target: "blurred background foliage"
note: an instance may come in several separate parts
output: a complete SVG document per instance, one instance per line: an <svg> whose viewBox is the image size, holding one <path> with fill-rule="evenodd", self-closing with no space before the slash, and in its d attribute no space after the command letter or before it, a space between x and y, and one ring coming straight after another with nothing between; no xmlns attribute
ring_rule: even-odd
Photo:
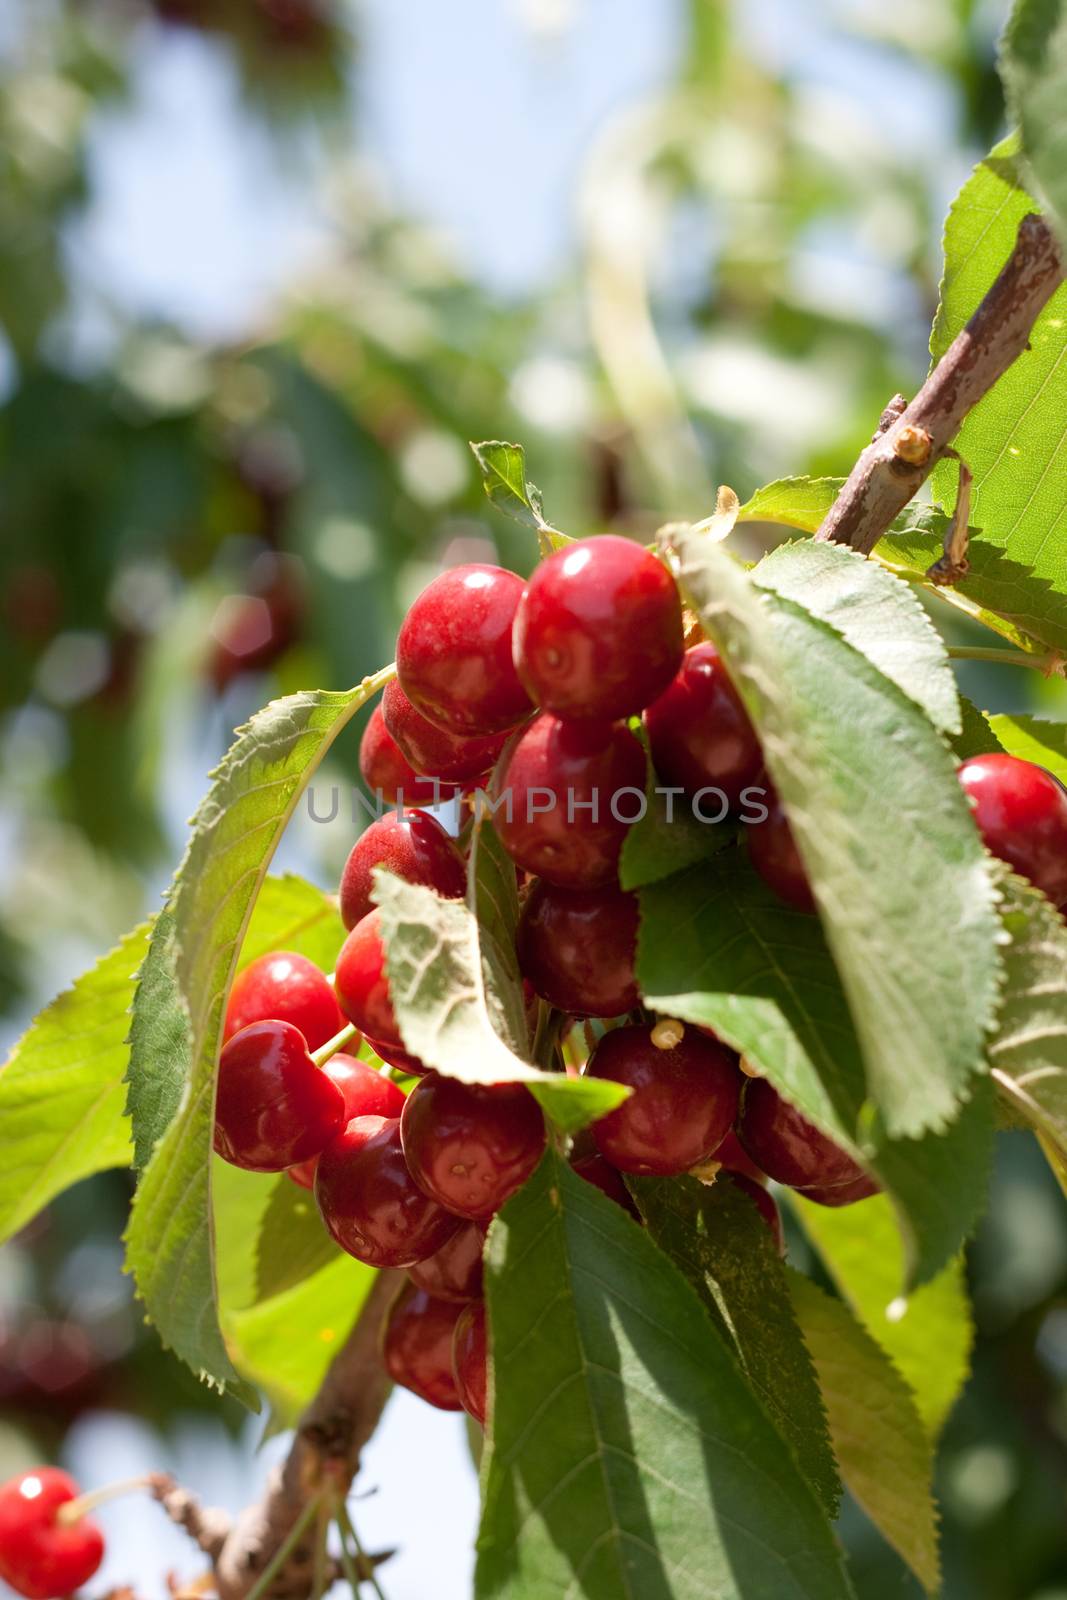
<svg viewBox="0 0 1067 1600"><path fill-rule="evenodd" d="M313 684L343 688L387 660L403 605L442 563L485 558L528 569L533 544L485 503L466 441L518 437L558 527L646 532L666 519L707 514L722 481L743 495L779 474L845 473L891 393L920 382L937 291L939 222L961 178L1003 127L994 56L1000 0L468 0L446 7L424 0L3 0L0 20L0 1035L10 1041L36 1008L155 904L181 848L183 823L235 725L272 695ZM0 1476L37 1455L64 1456L96 1483L125 1469L174 1463L204 1493L240 1506L263 1468L255 1426L221 1407L156 1347L119 1272L126 1176L108 1175L63 1198L0 1258ZM947 1430L941 1475L949 1600L1067 1600L1067 1232L1061 1198L1025 1136L1005 1135L990 1217L970 1254L979 1335L974 1377ZM395 1565L391 1597L468 1594L474 1490L454 1426L397 1401L379 1451L383 1538L403 1519L412 1443L457 1485ZM857 1512L842 1525L864 1600L917 1592ZM167 1559L188 1565L188 1551L127 1522L109 1574L158 1595ZM1065 710L1037 675L968 666L963 687L986 708ZM331 828L297 819L283 862L330 884L350 842L343 811ZM358 731L322 782L351 782Z"/></svg>

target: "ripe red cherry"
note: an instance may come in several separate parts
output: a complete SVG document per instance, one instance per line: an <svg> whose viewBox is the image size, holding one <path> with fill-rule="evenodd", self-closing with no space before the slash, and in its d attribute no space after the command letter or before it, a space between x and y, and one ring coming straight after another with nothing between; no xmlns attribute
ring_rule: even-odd
<svg viewBox="0 0 1067 1600"><path fill-rule="evenodd" d="M472 1222L464 1225L432 1256L410 1268L409 1275L413 1283L439 1299L460 1302L481 1298L483 1282L483 1252L486 1234L484 1226Z"/></svg>
<svg viewBox="0 0 1067 1600"><path fill-rule="evenodd" d="M0 1578L28 1600L55 1600L73 1593L89 1580L99 1568L104 1554L104 1538L98 1526L84 1516L66 1525L56 1518L61 1507L79 1496L78 1486L67 1473L46 1465L21 1474L0 1487Z"/></svg>
<svg viewBox="0 0 1067 1600"><path fill-rule="evenodd" d="M439 1409L458 1411L462 1409L452 1370L453 1338L460 1305L435 1297L413 1284L407 1284L400 1290L389 1311L383 1329L381 1354L384 1366L393 1380Z"/></svg>
<svg viewBox="0 0 1067 1600"><path fill-rule="evenodd" d="M455 796L459 791L457 787L416 773L385 725L381 707L376 705L368 722L361 741L359 758L361 774L369 792L392 804L405 803L414 806L436 805Z"/></svg>
<svg viewBox="0 0 1067 1600"><path fill-rule="evenodd" d="M575 1172L629 1212L633 1216L639 1219L639 1211L618 1169L595 1151L572 1160L572 1165Z"/></svg>
<svg viewBox="0 0 1067 1600"><path fill-rule="evenodd" d="M406 1096L396 1084L368 1063L343 1053L337 1053L320 1070L336 1084L342 1094L344 1102L343 1125L357 1116L378 1116L386 1118L400 1118ZM289 1177L301 1186L309 1189L313 1187L318 1158L312 1158L288 1169Z"/></svg>
<svg viewBox="0 0 1067 1600"><path fill-rule="evenodd" d="M484 1426L487 1412L487 1332L484 1302L474 1302L463 1308L456 1322L453 1340L453 1373L457 1392L464 1409Z"/></svg>
<svg viewBox="0 0 1067 1600"><path fill-rule="evenodd" d="M522 1084L476 1085L433 1073L420 1080L408 1096L401 1119L402 1143L411 1174L428 1195L454 1214L475 1221L488 1221L535 1170L545 1149L546 1135L542 1110Z"/></svg>
<svg viewBox="0 0 1067 1600"><path fill-rule="evenodd" d="M274 1020L252 1024L225 1043L220 1056L213 1145L218 1154L232 1164L252 1171L277 1172L318 1155L344 1124L344 1095L335 1082L311 1060L303 1034L291 1024Z"/></svg>
<svg viewBox="0 0 1067 1600"><path fill-rule="evenodd" d="M421 1060L397 1046L365 1036L365 1042L384 1063L410 1076L422 1076L429 1070Z"/></svg>
<svg viewBox="0 0 1067 1600"><path fill-rule="evenodd" d="M447 571L433 581L412 604L398 635L396 655L399 683L412 705L434 725L464 737L492 735L515 727L533 708L516 673L512 656L512 626L524 585L519 575L491 565L469 564Z"/></svg>
<svg viewBox="0 0 1067 1600"><path fill-rule="evenodd" d="M320 1158L315 1184L315 1197L327 1229L340 1247L364 1263L378 1267L408 1267L436 1253L459 1227L457 1219L430 1199L413 1180L402 1151L399 1120L377 1117L357 1117L327 1147Z"/></svg>
<svg viewBox="0 0 1067 1600"><path fill-rule="evenodd" d="M676 677L663 694L648 707L645 716L654 766L661 782L681 787L692 794L706 787L720 789L734 809L741 803L742 790L758 782L764 764L760 744L740 698L731 681L717 649L711 642L701 642L687 651Z"/></svg>
<svg viewBox="0 0 1067 1600"><path fill-rule="evenodd" d="M616 881L619 856L629 825L641 811L645 788L645 756L640 744L625 724L595 721L567 722L545 712L518 736L500 780L500 792L507 800L496 814L498 831L506 849L519 866L563 888L596 887Z"/></svg>
<svg viewBox="0 0 1067 1600"><path fill-rule="evenodd" d="M731 1127L737 1114L741 1077L733 1054L695 1028L686 1028L680 1042L670 1048L657 1048L649 1027L621 1027L606 1033L594 1048L585 1075L626 1085L634 1091L620 1106L593 1124L592 1132L601 1156L623 1172L667 1176L679 1174L711 1158Z"/></svg>
<svg viewBox="0 0 1067 1600"><path fill-rule="evenodd" d="M767 1184L767 1177L748 1156L737 1137L736 1133L731 1130L716 1151L714 1159L726 1170L746 1177L762 1185Z"/></svg>
<svg viewBox="0 0 1067 1600"><path fill-rule="evenodd" d="M748 1197L756 1206L773 1237L779 1254L784 1254L784 1237L781 1218L776 1202L766 1188L743 1173L735 1170L723 1170L715 1181L729 1183Z"/></svg>
<svg viewBox="0 0 1067 1600"><path fill-rule="evenodd" d="M397 681L393 680L387 686L383 695L382 710L386 726L402 753L417 772L453 785L464 785L485 775L494 765L507 739L507 733L486 737L468 737L446 731L429 722L409 701Z"/></svg>
<svg viewBox="0 0 1067 1600"><path fill-rule="evenodd" d="M349 933L338 957L334 980L337 997L346 1016L371 1040L379 1040L387 1046L403 1049L403 1041L394 1015L385 963L385 952L380 932L381 912L376 908L359 921Z"/></svg>
<svg viewBox="0 0 1067 1600"><path fill-rule="evenodd" d="M766 1079L751 1079L745 1087L737 1130L743 1147L762 1170L774 1180L804 1192L818 1190L818 1197L829 1191L856 1190L847 1197L855 1200L877 1192L877 1185L847 1153L817 1129L779 1095Z"/></svg>
<svg viewBox="0 0 1067 1600"><path fill-rule="evenodd" d="M350 853L341 877L339 896L342 921L349 931L372 910L373 870L378 867L386 869L407 882L427 886L446 898L463 898L466 885L466 868L460 851L440 823L426 812L411 809L399 815L392 813L373 822L357 840Z"/></svg>
<svg viewBox="0 0 1067 1600"><path fill-rule="evenodd" d="M866 1174L853 1182L834 1186L809 1188L798 1191L806 1199L824 1206L835 1208L851 1204L869 1197L878 1191L877 1186Z"/></svg>
<svg viewBox="0 0 1067 1600"><path fill-rule="evenodd" d="M557 1007L576 1016L615 1017L632 1009L640 1002L634 970L638 924L638 897L614 888L563 890L541 880L534 883L523 908L517 934L517 952L522 973L539 995Z"/></svg>
<svg viewBox="0 0 1067 1600"><path fill-rule="evenodd" d="M766 800L768 815L764 822L746 824L745 831L749 857L753 867L780 900L797 909L807 912L815 912L816 904L800 854L780 800L769 794Z"/></svg>
<svg viewBox="0 0 1067 1600"><path fill-rule="evenodd" d="M682 606L675 582L661 561L637 544L617 536L607 535L577 542L545 559L530 578L515 617L514 644L517 671L535 703L561 717L615 720L639 712L667 687L681 663L683 648Z"/></svg>
<svg viewBox="0 0 1067 1600"><path fill-rule="evenodd" d="M1040 889L1060 908L1067 908L1067 792L1051 774L1034 763L1000 752L975 756L962 763L957 774L973 809L977 826L988 849Z"/></svg>
<svg viewBox="0 0 1067 1600"><path fill-rule="evenodd" d="M313 962L296 953L282 951L265 954L253 961L237 976L230 993L224 1030L224 1042L251 1024L271 1020L287 1022L301 1031L311 1052L317 1050L341 1030L344 1022L336 997L326 977Z"/></svg>

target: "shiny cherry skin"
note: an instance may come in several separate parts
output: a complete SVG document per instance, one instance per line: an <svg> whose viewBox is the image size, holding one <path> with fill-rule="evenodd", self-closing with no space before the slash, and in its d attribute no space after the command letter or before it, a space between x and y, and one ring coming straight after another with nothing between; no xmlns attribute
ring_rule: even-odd
<svg viewBox="0 0 1067 1600"><path fill-rule="evenodd" d="M573 1169L576 1173L626 1210L639 1221L639 1211L625 1183L619 1170L595 1151L589 1154L582 1155L572 1160Z"/></svg>
<svg viewBox="0 0 1067 1600"><path fill-rule="evenodd" d="M764 763L758 738L715 645L702 641L688 650L672 683L646 710L645 719L654 766L662 783L679 786L692 795L704 788L720 789L734 810L740 805L743 790L758 783Z"/></svg>
<svg viewBox="0 0 1067 1600"><path fill-rule="evenodd" d="M399 683L412 705L433 725L464 737L493 735L513 728L533 711L532 704L515 670L512 651L513 620L525 585L518 575L493 565L467 564L441 574L418 596L409 610L398 634L396 656Z"/></svg>
<svg viewBox="0 0 1067 1600"><path fill-rule="evenodd" d="M745 1195L753 1202L771 1233L779 1254L784 1254L784 1236L781 1217L775 1200L765 1187L742 1172L724 1169L717 1178L716 1182L728 1183Z"/></svg>
<svg viewBox="0 0 1067 1600"><path fill-rule="evenodd" d="M1067 791L1049 772L1034 763L999 752L975 756L963 762L957 771L987 849L1044 892L1056 907L1067 910Z"/></svg>
<svg viewBox="0 0 1067 1600"><path fill-rule="evenodd" d="M98 1570L104 1555L104 1539L100 1528L85 1516L66 1526L56 1519L61 1506L79 1496L78 1486L66 1472L44 1465L17 1476L0 1486L0 1578L28 1600L59 1600L81 1588Z"/></svg>
<svg viewBox="0 0 1067 1600"><path fill-rule="evenodd" d="M337 1053L320 1070L338 1086L344 1099L344 1116L342 1126L355 1117L367 1115L398 1119L404 1107L405 1095L399 1086L368 1063L343 1053ZM303 1188L312 1189L319 1158L313 1157L288 1169L288 1176Z"/></svg>
<svg viewBox="0 0 1067 1600"><path fill-rule="evenodd" d="M865 1174L853 1182L834 1186L809 1188L797 1191L806 1199L821 1205L834 1208L845 1206L867 1198L878 1192L878 1186Z"/></svg>
<svg viewBox="0 0 1067 1600"><path fill-rule="evenodd" d="M512 858L521 868L563 888L595 887L616 882L620 852L631 822L641 812L645 790L646 766L643 748L625 724L587 720L571 723L544 712L519 734L500 777L500 793L509 799L495 815L499 835Z"/></svg>
<svg viewBox="0 0 1067 1600"><path fill-rule="evenodd" d="M432 1199L456 1215L472 1221L488 1221L532 1174L545 1150L546 1134L542 1110L522 1084L481 1085L433 1073L423 1078L409 1093L400 1122L404 1153L413 1178Z"/></svg>
<svg viewBox="0 0 1067 1600"><path fill-rule="evenodd" d="M652 1043L652 1028L632 1026L613 1029L600 1039L587 1065L585 1075L629 1086L633 1093L620 1106L593 1124L592 1131L600 1154L619 1170L636 1174L670 1176L685 1172L714 1156L736 1118L742 1080L734 1054L695 1028L686 1028L679 1043L663 1050Z"/></svg>
<svg viewBox="0 0 1067 1600"><path fill-rule="evenodd" d="M458 1395L464 1409L484 1426L487 1413L487 1330L485 1306L481 1301L469 1304L463 1308L456 1322L453 1340L453 1374Z"/></svg>
<svg viewBox="0 0 1067 1600"><path fill-rule="evenodd" d="M429 887L445 898L463 898L466 886L466 868L459 849L438 820L424 811L409 810L399 814L391 813L374 821L357 840L349 855L341 877L339 896L341 918L348 931L372 910L373 871L380 866L407 882Z"/></svg>
<svg viewBox="0 0 1067 1600"><path fill-rule="evenodd" d="M410 1268L409 1273L412 1283L439 1299L456 1302L464 1302L481 1298L483 1285L483 1253L486 1235L485 1226L471 1222L465 1224L432 1256Z"/></svg>
<svg viewBox="0 0 1067 1600"><path fill-rule="evenodd" d="M580 1017L615 1017L632 1009L640 1002L634 970L639 916L637 896L611 887L587 890L564 890L538 879L529 892L521 914L517 934L517 952L522 973L539 995L560 1009Z"/></svg>
<svg viewBox="0 0 1067 1600"><path fill-rule="evenodd" d="M310 1051L318 1050L342 1029L344 1022L334 993L326 977L313 962L294 952L278 951L266 954L253 961L238 974L230 993L224 1031L224 1042L251 1024L269 1020L285 1021L300 1029Z"/></svg>
<svg viewBox="0 0 1067 1600"><path fill-rule="evenodd" d="M374 708L361 740L359 759L362 778L370 794L390 804L408 804L414 806L437 805L461 792L457 787L417 773L402 752L387 728L380 705Z"/></svg>
<svg viewBox="0 0 1067 1600"><path fill-rule="evenodd" d="M530 696L542 708L563 717L616 720L639 712L667 688L682 662L683 646L682 607L676 584L661 561L637 544L611 534L576 542L548 557L532 574L519 605L514 628L515 664Z"/></svg>
<svg viewBox="0 0 1067 1600"><path fill-rule="evenodd" d="M381 1350L383 1364L394 1382L408 1389L438 1409L456 1411L463 1410L453 1375L452 1358L454 1330L461 1308L456 1302L437 1298L410 1282L401 1289L390 1307L383 1328Z"/></svg>
<svg viewBox="0 0 1067 1600"><path fill-rule="evenodd" d="M397 681L393 680L386 687L381 704L386 727L404 755L417 772L452 785L464 785L487 774L495 764L507 739L507 733L485 737L462 736L442 729L429 722L409 701Z"/></svg>
<svg viewBox="0 0 1067 1600"><path fill-rule="evenodd" d="M315 1183L315 1198L328 1231L339 1246L360 1261L376 1267L408 1267L436 1253L457 1230L459 1220L431 1200L413 1180L402 1151L399 1119L358 1116L330 1143L320 1157Z"/></svg>
<svg viewBox="0 0 1067 1600"><path fill-rule="evenodd" d="M338 957L334 980L337 998L344 1013L367 1038L403 1050L403 1043L393 1010L385 962L385 952L380 930L381 913L375 908L360 920L349 933Z"/></svg>
<svg viewBox="0 0 1067 1600"><path fill-rule="evenodd" d="M397 1046L365 1036L365 1042L383 1062L407 1075L421 1077L429 1070L421 1060Z"/></svg>
<svg viewBox="0 0 1067 1600"><path fill-rule="evenodd" d="M865 1195L877 1192L877 1185L843 1149L822 1133L781 1097L766 1079L750 1079L745 1087L737 1130L742 1146L763 1172L776 1181L803 1192L818 1191L819 1195L836 1190L862 1190ZM848 1198L862 1198L857 1191Z"/></svg>
<svg viewBox="0 0 1067 1600"><path fill-rule="evenodd" d="M344 1125L344 1097L339 1086L312 1061L302 1032L291 1024L274 1020L251 1024L226 1042L220 1054L213 1143L217 1153L232 1164L251 1171L278 1172L318 1155Z"/></svg>
<svg viewBox="0 0 1067 1600"><path fill-rule="evenodd" d="M767 1177L748 1156L737 1137L736 1132L731 1130L716 1151L714 1159L726 1170L746 1177L759 1184L764 1185L768 1182Z"/></svg>
<svg viewBox="0 0 1067 1600"><path fill-rule="evenodd" d="M779 899L797 910L815 912L816 904L803 862L783 807L776 795L768 795L765 802L769 814L764 822L746 824L745 832L749 858L754 869Z"/></svg>

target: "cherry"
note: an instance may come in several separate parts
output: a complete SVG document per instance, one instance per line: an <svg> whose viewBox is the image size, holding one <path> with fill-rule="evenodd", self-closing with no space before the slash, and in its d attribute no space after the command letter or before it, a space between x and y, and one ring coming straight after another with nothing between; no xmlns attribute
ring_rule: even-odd
<svg viewBox="0 0 1067 1600"><path fill-rule="evenodd" d="M418 774L404 755L386 727L380 706L375 706L362 737L359 756L361 774L369 792L392 804L408 802L413 805L436 805L455 796L459 791L456 787Z"/></svg>
<svg viewBox="0 0 1067 1600"><path fill-rule="evenodd" d="M464 1409L484 1426L487 1413L487 1332L485 1307L483 1302L474 1302L464 1307L456 1321L452 1348L453 1374L457 1392Z"/></svg>
<svg viewBox="0 0 1067 1600"><path fill-rule="evenodd" d="M365 1042L383 1062L407 1075L421 1077L429 1070L420 1059L410 1054L397 1046L365 1036Z"/></svg>
<svg viewBox="0 0 1067 1600"><path fill-rule="evenodd" d="M630 824L642 808L645 786L645 757L641 745L625 724L595 721L567 722L547 713L538 717L517 738L499 783L507 802L496 814L499 835L517 865L563 888L593 887L615 882L621 848Z"/></svg>
<svg viewBox="0 0 1067 1600"><path fill-rule="evenodd" d="M391 1001L385 961L385 952L380 932L381 912L375 908L361 919L349 933L338 957L334 980L338 1000L345 1015L371 1040L379 1040L388 1047L404 1048Z"/></svg>
<svg viewBox="0 0 1067 1600"><path fill-rule="evenodd" d="M638 897L614 888L563 890L538 879L533 886L524 905L517 932L517 952L522 973L539 995L560 1009L578 1016L614 1017L633 1009L640 1002L634 970L638 924Z"/></svg>
<svg viewBox="0 0 1067 1600"><path fill-rule="evenodd" d="M607 534L575 543L547 558L533 573L520 602L514 624L514 653L518 674L536 703L562 717L612 720L639 712L667 687L680 665L683 651L682 604L673 578L657 557L627 539Z"/></svg>
<svg viewBox="0 0 1067 1600"><path fill-rule="evenodd" d="M970 802L979 831L988 849L1043 891L1056 907L1067 908L1067 791L1049 772L1034 763L999 752L975 756L962 763L957 774Z"/></svg>
<svg viewBox="0 0 1067 1600"><path fill-rule="evenodd" d="M413 1283L439 1299L462 1302L481 1298L483 1277L483 1253L486 1231L482 1225L472 1222L464 1225L432 1256L410 1268L409 1275Z"/></svg>
<svg viewBox="0 0 1067 1600"><path fill-rule="evenodd" d="M456 1303L435 1297L413 1284L407 1284L399 1292L388 1312L382 1333L382 1361L392 1380L439 1409L457 1411L464 1409L456 1388L452 1364L453 1337L460 1308Z"/></svg>
<svg viewBox="0 0 1067 1600"><path fill-rule="evenodd" d="M639 1219L639 1211L618 1169L605 1160L597 1151L572 1159L573 1170L584 1179L599 1189L609 1198L624 1208L635 1218Z"/></svg>
<svg viewBox="0 0 1067 1600"><path fill-rule="evenodd" d="M387 728L404 756L416 771L454 785L463 785L488 773L500 755L507 738L506 733L487 737L462 736L442 729L429 722L410 702L397 681L393 680L386 687L382 702L383 717Z"/></svg>
<svg viewBox="0 0 1067 1600"><path fill-rule="evenodd" d="M19 1475L0 1487L0 1578L29 1600L55 1600L73 1593L89 1580L99 1568L104 1554L104 1538L98 1526L83 1516L67 1524L56 1516L63 1505L79 1497L79 1487L67 1473L45 1465Z"/></svg>
<svg viewBox="0 0 1067 1600"><path fill-rule="evenodd" d="M357 1116L378 1116L388 1118L400 1118L406 1096L396 1084L368 1063L343 1053L338 1053L329 1059L320 1070L335 1083L342 1093L344 1104L343 1125ZM309 1189L313 1187L318 1158L314 1157L288 1169L289 1177L301 1186Z"/></svg>
<svg viewBox="0 0 1067 1600"><path fill-rule="evenodd" d="M335 994L327 979L313 962L296 953L281 951L266 954L251 962L235 979L228 1002L223 1037L225 1042L251 1024L271 1020L286 1022L301 1030L310 1051L318 1050L342 1029L344 1022Z"/></svg>
<svg viewBox="0 0 1067 1600"><path fill-rule="evenodd" d="M398 815L392 813L377 820L368 827L352 848L342 874L339 893L341 917L346 928L350 930L372 910L373 870L380 866L408 882L429 887L445 898L463 898L466 887L466 867L459 849L437 819L422 811L410 810Z"/></svg>
<svg viewBox="0 0 1067 1600"><path fill-rule="evenodd" d="M422 1079L408 1096L401 1119L403 1149L413 1178L428 1195L454 1214L475 1221L488 1221L535 1170L544 1152L546 1137L543 1115L536 1101L523 1085L510 1083L494 1085L473 1084L433 1073Z"/></svg>
<svg viewBox="0 0 1067 1600"><path fill-rule="evenodd" d="M743 791L759 779L764 761L759 741L715 645L703 641L688 650L672 683L648 708L644 716L654 765L661 781L695 793L703 788L720 789L734 809L740 804Z"/></svg>
<svg viewBox="0 0 1067 1600"><path fill-rule="evenodd" d="M512 626L524 586L520 576L496 566L469 563L446 572L434 580L413 603L398 634L396 655L399 683L412 705L435 726L466 737L490 735L508 730L528 716L533 707L516 672L512 656Z"/></svg>
<svg viewBox="0 0 1067 1600"><path fill-rule="evenodd" d="M747 1196L756 1206L773 1237L779 1254L784 1254L784 1237L781 1218L776 1202L766 1188L742 1172L724 1169L715 1181L720 1182L727 1182ZM808 1198L813 1198L809 1192Z"/></svg>
<svg viewBox="0 0 1067 1600"><path fill-rule="evenodd" d="M363 1115L352 1120L326 1148L320 1159L314 1187L315 1197L328 1232L342 1249L370 1266L381 1267L408 1267L436 1253L459 1227L457 1219L434 1202L414 1182L402 1152L399 1119Z"/></svg>
<svg viewBox="0 0 1067 1600"><path fill-rule="evenodd" d="M274 1020L251 1024L226 1042L220 1054L213 1148L229 1163L252 1171L277 1172L318 1155L344 1124L344 1094L334 1081L312 1061L302 1032L289 1023Z"/></svg>
<svg viewBox="0 0 1067 1600"><path fill-rule="evenodd" d="M768 1182L767 1177L748 1156L737 1137L736 1133L731 1130L716 1151L714 1159L724 1170L744 1176L759 1184L764 1185Z"/></svg>
<svg viewBox="0 0 1067 1600"><path fill-rule="evenodd" d="M869 1197L878 1191L877 1186L866 1174L852 1182L834 1186L810 1188L798 1191L808 1200L829 1207L841 1207Z"/></svg>
<svg viewBox="0 0 1067 1600"><path fill-rule="evenodd" d="M693 1027L684 1030L679 1041L663 1049L654 1042L656 1029L633 1026L614 1029L601 1037L587 1065L586 1075L626 1085L633 1091L625 1102L593 1124L592 1132L601 1155L623 1172L669 1176L684 1172L712 1157L730 1129L737 1115L741 1078L734 1054Z"/></svg>
<svg viewBox="0 0 1067 1600"><path fill-rule="evenodd" d="M877 1192L877 1185L845 1151L816 1128L781 1097L766 1079L751 1079L745 1087L737 1130L743 1148L764 1172L776 1181L804 1192L817 1191L818 1198L830 1191L854 1190L847 1199L858 1199Z"/></svg>
<svg viewBox="0 0 1067 1600"><path fill-rule="evenodd" d="M768 794L765 802L769 813L765 821L746 825L745 833L750 861L755 870L779 899L798 910L814 913L816 905L804 865L783 807L777 796Z"/></svg>

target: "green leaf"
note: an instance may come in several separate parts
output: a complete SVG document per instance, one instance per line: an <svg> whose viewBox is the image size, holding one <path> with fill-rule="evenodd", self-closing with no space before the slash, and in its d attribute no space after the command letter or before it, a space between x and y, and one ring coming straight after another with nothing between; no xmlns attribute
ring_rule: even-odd
<svg viewBox="0 0 1067 1600"><path fill-rule="evenodd" d="M317 886L293 874L267 878L256 901L249 926L240 950L238 971L271 951L286 950L302 955L328 973L333 971L345 934L335 898Z"/></svg>
<svg viewBox="0 0 1067 1600"><path fill-rule="evenodd" d="M699 821L681 792L660 786L650 759L647 766L645 814L629 828L623 843L619 866L619 880L622 888L631 891L666 878L683 869L711 856L734 840L737 830L729 823L716 824Z"/></svg>
<svg viewBox="0 0 1067 1600"><path fill-rule="evenodd" d="M740 509L738 520L767 522L789 526L813 534L819 529L845 481L840 478L791 477L774 481L758 490Z"/></svg>
<svg viewBox="0 0 1067 1600"><path fill-rule="evenodd" d="M989 1049L990 1063L996 1082L1013 1107L1028 1123L1067 1154L1067 923L1040 892L1016 876L1005 873L1002 885L1002 918L1009 942L1005 951L1005 982L995 1035Z"/></svg>
<svg viewBox="0 0 1067 1600"><path fill-rule="evenodd" d="M491 1337L491 1431L483 1466L484 1503L475 1586L476 1600L540 1600L549 1595L580 1594L588 1600L709 1600L751 1600L759 1594L779 1600L835 1600L851 1594L826 1517L687 1281L625 1213L549 1151L534 1177L507 1205L489 1232L486 1285Z"/></svg>
<svg viewBox="0 0 1067 1600"><path fill-rule="evenodd" d="M255 1251L257 1300L269 1299L294 1287L337 1258L338 1249L324 1226L312 1192L299 1186L283 1173L271 1182L271 1192L256 1239Z"/></svg>
<svg viewBox="0 0 1067 1600"><path fill-rule="evenodd" d="M834 1450L848 1489L892 1547L901 1555L930 1595L937 1591L940 1581L937 1516L932 1491L934 1452L909 1388L891 1361L840 1300L832 1299L801 1273L787 1269L794 1310L814 1362L826 1407Z"/></svg>
<svg viewBox="0 0 1067 1600"><path fill-rule="evenodd" d="M1001 747L1009 753L1040 765L1050 772L1062 782L1067 784L1067 724L1049 721L1023 715L996 715L989 718L989 725Z"/></svg>
<svg viewBox="0 0 1067 1600"><path fill-rule="evenodd" d="M1062 0L1017 0L999 49L1000 67L1013 120L1020 126L1027 168L1048 205L1062 238L1067 239L1067 9Z"/></svg>
<svg viewBox="0 0 1067 1600"><path fill-rule="evenodd" d="M544 518L541 492L527 479L525 450L520 445L503 441L487 441L480 443L471 442L471 447L481 472L486 495L495 506L516 521L538 532L543 554L547 554L572 542L568 536L551 527Z"/></svg>
<svg viewBox="0 0 1067 1600"><path fill-rule="evenodd" d="M726 1180L706 1185L689 1176L677 1179L632 1179L628 1181L652 1238L693 1285L726 1342L733 1345L739 1364L767 1414L790 1446L803 1477L812 1486L830 1517L836 1517L842 1490L827 1431L827 1419L809 1352L801 1336L776 1244L753 1201Z"/></svg>
<svg viewBox="0 0 1067 1600"><path fill-rule="evenodd" d="M992 728L990 719L965 697L960 695L963 724L961 733L952 741L955 754L961 760L980 754L998 752L1002 747Z"/></svg>
<svg viewBox="0 0 1067 1600"><path fill-rule="evenodd" d="M149 925L145 923L38 1015L0 1070L0 1124L3 1128L4 1159L0 1173L0 1243L19 1230L62 1190L95 1172L131 1163L130 1132L123 1115L123 1076L128 1056L129 1014L134 992L134 975L148 945Z"/></svg>

